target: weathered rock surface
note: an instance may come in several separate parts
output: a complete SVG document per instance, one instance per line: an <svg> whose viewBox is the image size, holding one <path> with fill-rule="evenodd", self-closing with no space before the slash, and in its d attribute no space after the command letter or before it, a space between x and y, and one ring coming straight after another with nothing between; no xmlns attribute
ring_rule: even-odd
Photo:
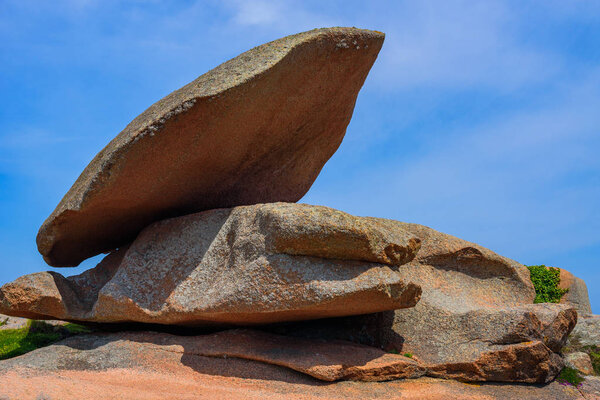
<svg viewBox="0 0 600 400"><path fill-rule="evenodd" d="M569 338L569 343L577 347L580 346L584 346L595 345L600 346L600 315L582 315L584 316L579 316L578 321Z"/></svg>
<svg viewBox="0 0 600 400"><path fill-rule="evenodd" d="M564 364L560 356L554 352L560 350L577 319L574 311L564 306L553 313L555 320L546 324L537 304L506 309L480 309L461 314L438 314L430 313L431 321L422 319L414 322L426 330L404 334L405 341L402 349L413 353L428 366L432 376L457 379L467 381L481 381L485 380L519 382L547 382L553 379L561 370ZM400 332L399 326L404 326L409 322L400 315L393 331Z"/></svg>
<svg viewBox="0 0 600 400"><path fill-rule="evenodd" d="M423 226L380 219L381 224L410 232L421 239L421 249L413 260L399 269L401 277L422 287L421 301L414 307L388 313L276 327L275 331L312 337L332 337L366 343L413 354L419 361L428 366L431 375L470 381L490 381L548 382L562 369L563 362L557 354L576 322L577 314L571 306L559 304L533 304L534 292L526 267L479 246L435 231Z"/></svg>
<svg viewBox="0 0 600 400"><path fill-rule="evenodd" d="M145 229L129 247L122 248L106 257L97 267L78 276L66 278L54 272L37 273L25 276L0 288L0 312L18 316L40 319L47 318L109 323L128 322L202 326L218 324L242 325L363 314L414 306L420 298L420 287L400 277L397 270L415 257L421 242L414 234L373 219L356 217L329 208L288 203L268 204L213 210L158 222Z"/></svg>
<svg viewBox="0 0 600 400"><path fill-rule="evenodd" d="M486 383L474 385L448 380L425 378L379 382L323 382L285 367L234 357L204 357L200 350L204 348L214 349L217 343L202 344L196 338L144 332L76 336L10 360L0 361L0 398L25 400L42 398L67 400L114 399L141 399L148 400L169 399L188 400L200 398L207 399L399 399L419 400L476 399L570 400L575 399L596 399L600 393L600 382L590 378L578 389L560 385L555 382L545 385L502 384ZM227 349L231 344L219 342Z"/></svg>
<svg viewBox="0 0 600 400"><path fill-rule="evenodd" d="M559 288L564 289L568 289L568 292L564 294L561 299L560 303L571 305L578 311L579 315L586 315L592 313L587 287L584 281L566 270L560 268L560 279Z"/></svg>
<svg viewBox="0 0 600 400"><path fill-rule="evenodd" d="M579 370L582 373L586 375L593 375L594 373L593 367L590 356L584 352L573 352L565 355L564 357L566 366Z"/></svg>
<svg viewBox="0 0 600 400"><path fill-rule="evenodd" d="M283 38L255 48L221 65L157 102L136 118L93 159L40 229L37 240L39 250L48 264L57 267L75 266L88 257L120 247L133 240L142 229L154 221L210 209L276 201L296 202L307 192L323 166L340 145L353 111L357 95L384 41L383 33L352 28L330 28L314 30Z"/></svg>
<svg viewBox="0 0 600 400"><path fill-rule="evenodd" d="M17 329L25 327L28 323L28 319L24 318L17 317L13 317L6 315L0 314L0 330L13 329Z"/></svg>
<svg viewBox="0 0 600 400"><path fill-rule="evenodd" d="M576 312L565 305L532 304L505 308L482 308L463 313L429 313L421 318L415 317L413 323L423 329L419 332L410 331L411 336L398 329L398 325L408 323L392 312L363 316L332 319L270 327L275 332L313 338L322 337L354 341L414 355L415 359L427 367L429 376L456 379L463 381L548 382L560 372L564 364L557 352L564 344L569 331L575 323Z"/></svg>
<svg viewBox="0 0 600 400"><path fill-rule="evenodd" d="M565 305L533 305L534 292L526 267L481 247L417 225L405 224L404 229L414 234L422 240L422 247L416 258L401 269L403 278L419 284L423 291L421 300L414 308L395 312L389 338L392 343L399 338L403 352L411 352L440 376L473 381L481 380L535 382L549 382L563 367L562 359L556 354L564 344L577 319L577 314L572 307Z"/></svg>

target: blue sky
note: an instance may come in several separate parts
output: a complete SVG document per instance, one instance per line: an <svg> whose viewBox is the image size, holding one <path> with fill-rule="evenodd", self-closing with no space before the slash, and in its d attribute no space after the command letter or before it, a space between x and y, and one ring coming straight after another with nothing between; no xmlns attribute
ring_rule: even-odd
<svg viewBox="0 0 600 400"><path fill-rule="evenodd" d="M49 269L37 252L35 242L36 231L93 156L131 120L152 103L224 61L252 47L286 35L323 26L354 26L386 32L385 45L360 95L344 142L323 170L303 202L330 206L358 215L369 215L420 223L482 245L525 264L543 264L563 267L586 280L595 313L600 313L600 50L600 2L592 1L331 1L224 1L0 0L0 223L0 284L24 274ZM59 271L71 275L93 266L99 260L97 256L75 269Z"/></svg>

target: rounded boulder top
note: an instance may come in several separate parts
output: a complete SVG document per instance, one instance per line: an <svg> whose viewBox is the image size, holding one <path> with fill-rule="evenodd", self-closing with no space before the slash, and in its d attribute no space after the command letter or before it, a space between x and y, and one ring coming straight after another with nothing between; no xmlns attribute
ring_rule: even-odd
<svg viewBox="0 0 600 400"><path fill-rule="evenodd" d="M37 237L38 249L48 264L57 267L72 267L89 257L115 249L132 241L143 228L158 220L210 209L279 201L296 202L307 192L325 163L339 147L351 118L358 93L383 44L384 33L354 28L323 28L285 37L252 49L222 64L152 105L132 122L95 156L41 227Z"/></svg>

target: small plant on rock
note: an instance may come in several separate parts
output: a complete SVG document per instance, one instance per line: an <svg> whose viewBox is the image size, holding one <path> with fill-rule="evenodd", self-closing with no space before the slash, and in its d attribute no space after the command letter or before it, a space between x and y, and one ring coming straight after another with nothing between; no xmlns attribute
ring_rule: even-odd
<svg viewBox="0 0 600 400"><path fill-rule="evenodd" d="M557 381L562 384L566 385L578 386L586 379L581 376L579 371L573 368L565 367L561 372L557 378Z"/></svg>
<svg viewBox="0 0 600 400"><path fill-rule="evenodd" d="M558 287L560 283L560 269L552 267L547 267L544 265L535 265L533 266L527 266L530 272L531 280L535 289L536 295L534 303L558 303L564 294L568 292L568 289L562 289Z"/></svg>

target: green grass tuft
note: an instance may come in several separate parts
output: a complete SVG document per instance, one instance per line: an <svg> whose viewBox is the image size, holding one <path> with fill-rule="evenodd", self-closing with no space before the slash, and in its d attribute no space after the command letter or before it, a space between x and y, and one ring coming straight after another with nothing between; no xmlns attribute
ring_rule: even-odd
<svg viewBox="0 0 600 400"><path fill-rule="evenodd" d="M42 321L29 321L25 327L17 329L0 330L0 360L15 357L26 353L41 347L47 346L58 341L70 336L81 333L90 332L88 328L74 324L67 324L63 326L54 326Z"/></svg>
<svg viewBox="0 0 600 400"><path fill-rule="evenodd" d="M567 383L577 387L581 383L586 379L581 376L579 371L575 369L569 367L565 367L561 372L557 378L557 381L561 383Z"/></svg>
<svg viewBox="0 0 600 400"><path fill-rule="evenodd" d="M557 286L560 284L560 269L552 267L547 267L544 265L536 265L534 266L527 266L530 272L531 280L535 289L536 295L534 303L558 303L564 294L568 292L568 289L561 289Z"/></svg>

